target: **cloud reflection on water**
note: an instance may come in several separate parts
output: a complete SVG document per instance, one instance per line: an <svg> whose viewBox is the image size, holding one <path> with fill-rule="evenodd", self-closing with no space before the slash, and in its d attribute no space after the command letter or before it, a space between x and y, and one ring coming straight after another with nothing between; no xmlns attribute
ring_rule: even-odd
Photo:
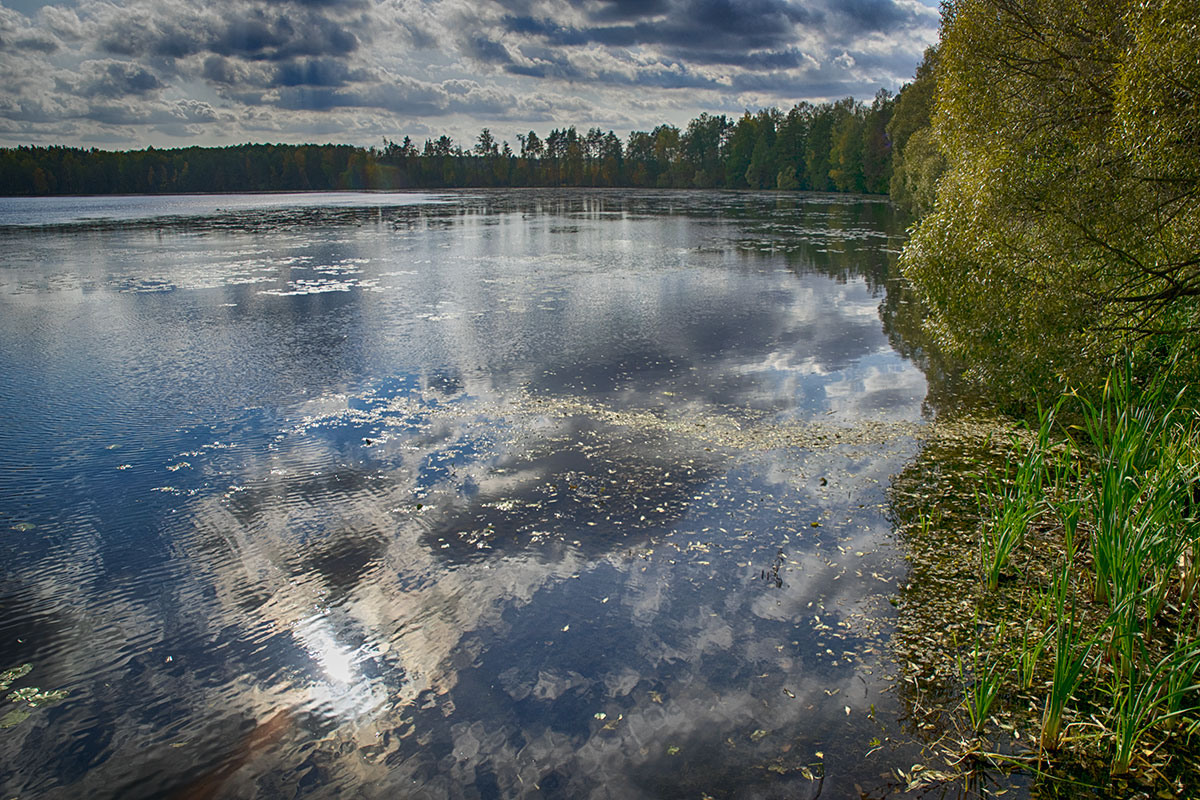
<svg viewBox="0 0 1200 800"><path fill-rule="evenodd" d="M55 266L98 288L94 298L57 296L49 285L4 301L24 315L63 302L109 308L81 331L42 318L42 331L87 353L89 340L125 339L116 353L97 352L89 367L110 381L95 404L127 405L128 426L112 434L136 454L123 491L141 500L152 487L173 489L140 524L143 541L163 540L167 555L157 582L131 572L127 591L106 592L89 580L68 593L76 607L48 637L78 698L61 721L117 735L95 745L96 765L61 783L75 791L150 793L188 780L201 765L219 763L239 725L289 709L294 728L228 781L231 797L305 784L313 794L418 792L430 796L659 796L686 789L756 796L810 790L802 771L822 749L830 772L859 775L862 740L882 729L864 718L867 705L888 706L876 676L897 571L880 507L887 478L911 454L925 386L921 373L893 352L877 317L888 232L869 203L856 212L815 203L748 213L760 201L684 202L673 217L606 194L553 205L477 205L398 212L394 222L252 233L110 231L99 266L73 262L59 250ZM76 527L70 570L110 580L120 568L114 536L79 540ZM241 268L191 286L181 264L222 263L254 242L262 283L245 284ZM24 571L13 589L44 609L70 578L68 568ZM339 263L349 291L305 296L264 295ZM52 775L65 756L53 747L6 781L27 788L34 770ZM174 291L129 297L120 290L153 274L171 280ZM89 633L88 618L121 627L124 643ZM113 697L97 691L93 675L118 677ZM145 248L160 261L142 268L125 260ZM6 286L37 283L28 264ZM48 376L69 375L70 364L51 358Z"/></svg>

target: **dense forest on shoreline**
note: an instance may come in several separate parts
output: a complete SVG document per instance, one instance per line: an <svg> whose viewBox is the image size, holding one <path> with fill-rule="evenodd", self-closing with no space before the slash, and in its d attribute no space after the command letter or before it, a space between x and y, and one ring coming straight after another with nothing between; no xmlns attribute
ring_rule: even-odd
<svg viewBox="0 0 1200 800"><path fill-rule="evenodd" d="M554 129L543 137L532 131L518 135L517 145L499 141L485 127L470 146L462 146L445 135L419 146L406 136L401 143L385 140L381 146L251 144L217 148L199 147L113 151L53 146L0 149L0 195L176 193L494 187L623 187L805 190L887 194L893 173L894 135L889 129L899 98L882 89L870 105L848 99L817 105L802 102L786 112L771 107L736 119L702 113L683 129L667 124L632 133L623 141L613 131Z"/></svg>

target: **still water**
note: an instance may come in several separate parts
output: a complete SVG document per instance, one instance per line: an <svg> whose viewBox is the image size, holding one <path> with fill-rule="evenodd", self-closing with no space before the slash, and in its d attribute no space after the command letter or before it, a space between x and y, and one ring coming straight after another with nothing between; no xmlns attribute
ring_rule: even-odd
<svg viewBox="0 0 1200 800"><path fill-rule="evenodd" d="M5 201L0 226L0 669L32 665L13 685L68 693L43 707L0 703L0 792L6 797L802 798L894 792L891 766L909 767L887 645L904 572L885 508L888 479L916 452L927 379L908 356L889 273L904 232L886 202L825 196L682 193L499 192L432 196L371 194L162 199Z"/></svg>

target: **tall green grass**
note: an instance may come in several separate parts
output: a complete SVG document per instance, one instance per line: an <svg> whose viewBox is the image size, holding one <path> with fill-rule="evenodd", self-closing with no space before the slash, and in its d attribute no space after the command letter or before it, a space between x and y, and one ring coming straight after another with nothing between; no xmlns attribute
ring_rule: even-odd
<svg viewBox="0 0 1200 800"><path fill-rule="evenodd" d="M1036 439L985 484L980 501L983 512L980 552L981 577L987 589L995 591L1016 550L1026 543L1028 528L1045 510L1057 511L1064 557L1055 571L1049 597L1033 598L1039 608L1052 604L1053 620L1046 640L1026 634L1017 672L1022 684L1029 687L1042 649L1052 642L1054 659L1042 713L1041 750L1053 751L1062 744L1064 714L1086 685L1089 703L1103 709L1095 716L1111 749L1110 774L1126 775L1145 746L1144 738L1184 717L1192 719L1190 730L1200 729L1200 534L1200 449L1195 412L1166 390L1168 375L1139 386L1130 362L1113 371L1099 398L1078 398L1078 426L1057 429L1055 421L1062 406L1040 411ZM978 729L979 715L1001 691L991 685L994 675L977 667L967 697L969 714ZM1076 598L1072 586L1090 586L1091 613L1081 617ZM1062 432L1061 441L1051 441L1056 430Z"/></svg>
<svg viewBox="0 0 1200 800"><path fill-rule="evenodd" d="M1040 745L1044 751L1053 751L1058 748L1061 740L1064 713L1078 686L1096 637L1085 638L1078 620L1074 603L1068 603L1070 568L1069 564L1064 564L1056 577L1052 591L1055 611L1053 635L1054 643L1054 661L1050 685L1043 707Z"/></svg>
<svg viewBox="0 0 1200 800"><path fill-rule="evenodd" d="M1003 627L999 625L992 633L991 648L983 643L978 630L978 616L976 616L976 635L972 643L970 673L969 678L961 654L956 656L960 679L964 687L964 702L975 733L981 732L1003 687L1007 671L1002 661L991 656L996 644L1000 641Z"/></svg>
<svg viewBox="0 0 1200 800"><path fill-rule="evenodd" d="M992 477L986 483L979 499L983 521L980 543L980 575L987 590L995 590L1015 551L1024 544L1029 527L1042 511L1044 487L1047 475L1046 457L1050 449L1049 438L1054 425L1055 409L1044 411L1039 408L1039 425L1034 442L1025 448L1024 454L1018 460L1008 459L1000 474Z"/></svg>

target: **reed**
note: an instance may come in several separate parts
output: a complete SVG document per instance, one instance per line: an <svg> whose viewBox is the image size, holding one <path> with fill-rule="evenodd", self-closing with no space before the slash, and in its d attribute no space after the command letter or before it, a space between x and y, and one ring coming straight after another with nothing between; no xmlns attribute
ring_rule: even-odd
<svg viewBox="0 0 1200 800"><path fill-rule="evenodd" d="M1003 629L1002 625L996 627L991 636L992 642L984 644L978 632L978 613L976 613L976 622L977 632L973 640L971 651L971 667L969 677L966 673L961 654L956 656L960 679L963 685L964 701L974 732L980 733L1002 688L1008 671L1000 660L991 658L991 654L1001 649L996 646L1000 639Z"/></svg>
<svg viewBox="0 0 1200 800"><path fill-rule="evenodd" d="M1114 776L1127 775L1144 737L1149 731L1183 715L1195 711L1194 700L1199 687L1193 679L1200 666L1200 644L1193 643L1189 646L1173 651L1145 670L1136 667L1126 676L1115 672L1110 719L1110 727L1114 742L1114 751L1110 765L1110 774ZM1187 676L1190 682L1180 682L1179 675Z"/></svg>
<svg viewBox="0 0 1200 800"><path fill-rule="evenodd" d="M1073 600L1068 604L1070 567L1067 563L1056 576L1052 592L1055 611L1055 622L1053 631L1054 647L1054 663L1050 686L1043 708L1040 744L1043 751L1055 751L1061 743L1063 715L1079 684L1096 636L1086 637L1082 634Z"/></svg>
<svg viewBox="0 0 1200 800"><path fill-rule="evenodd" d="M1167 389L1169 374L1139 385L1129 362L1113 371L1102 393L1092 401L1075 396L1078 426L1056 427L1063 403L1039 411L1036 435L1015 440L1003 468L983 477L975 498L980 508L979 574L989 594L977 608L974 641L955 656L963 688L963 706L978 734L1009 684L1027 690L1036 685L1040 664L1053 657L1041 715L1039 758L1063 748L1071 706L1086 700L1094 733L1072 737L1071 753L1083 746L1109 749L1111 776L1124 776L1143 760L1154 771L1159 747L1174 737L1177 744L1200 732L1200 480L1200 433L1195 412ZM1015 612L1027 615L1015 653L1007 656L1000 632ZM1029 552L1023 576L1002 594L994 594L1019 549ZM1057 521L1063 551L1044 536ZM980 616L1008 615L994 631ZM1042 564L1053 564L1046 577Z"/></svg>

